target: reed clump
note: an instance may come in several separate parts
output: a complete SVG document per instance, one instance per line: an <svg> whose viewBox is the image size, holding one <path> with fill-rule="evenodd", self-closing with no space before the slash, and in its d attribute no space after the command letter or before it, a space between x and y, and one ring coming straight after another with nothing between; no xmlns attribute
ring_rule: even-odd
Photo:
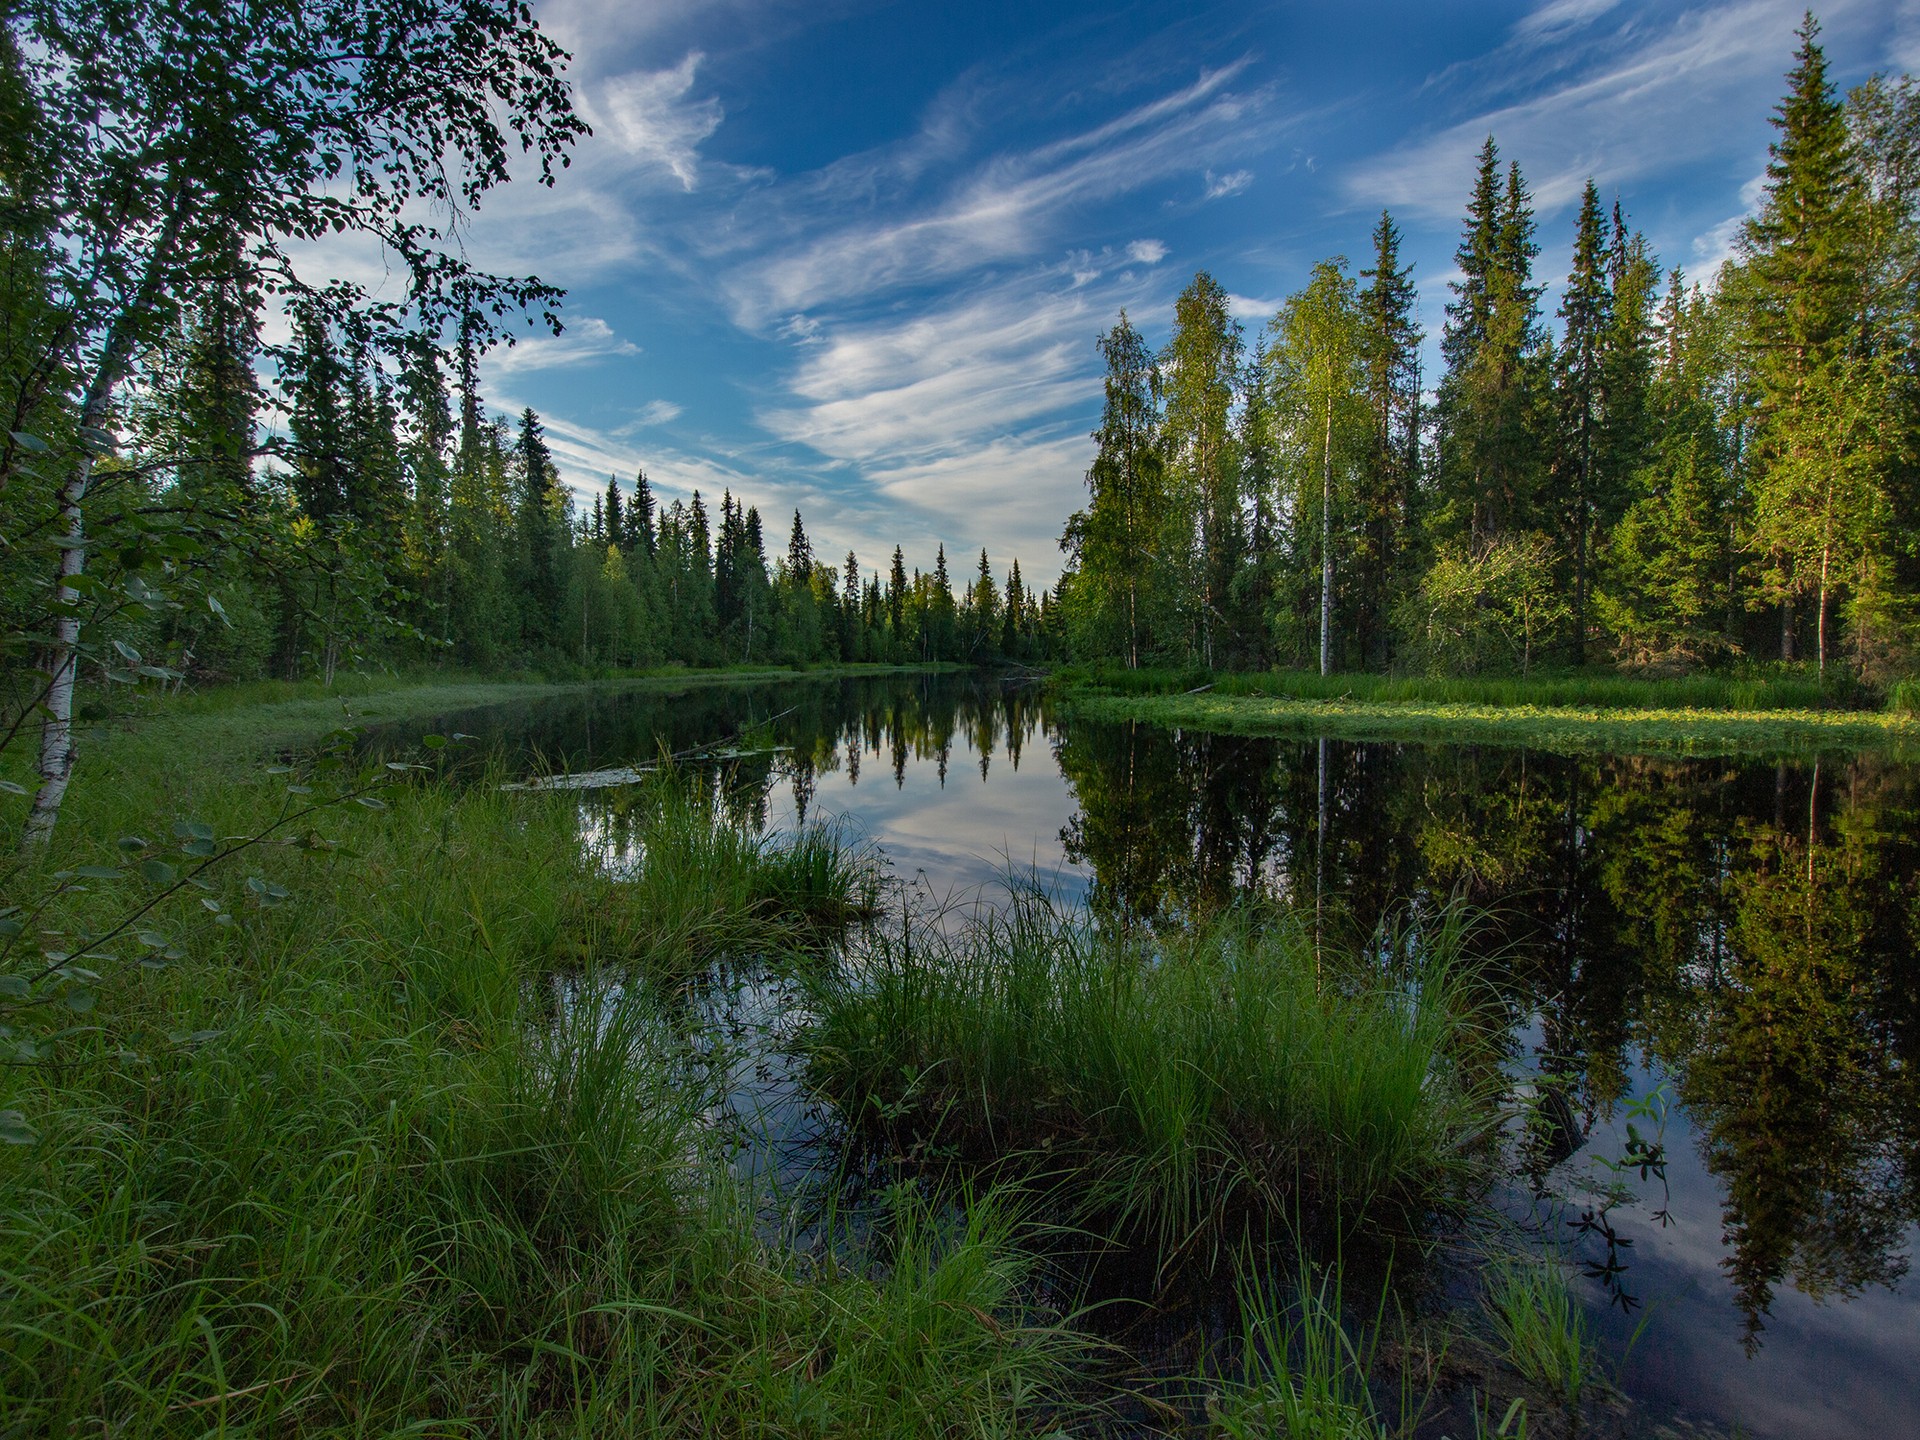
<svg viewBox="0 0 1920 1440"><path fill-rule="evenodd" d="M1310 932L1284 917L1239 913L1191 934L1152 936L1112 931L1028 891L956 928L925 927L874 940L860 962L815 977L811 1002L819 1018L807 1037L814 1083L857 1122L921 1153L946 1152L1051 1185L1075 1223L1154 1244L1167 1257L1238 1216L1273 1222L1302 1207L1391 1230L1462 1194L1478 1173L1491 1108L1472 1061L1483 1032L1455 918L1445 919L1416 942L1355 954L1316 946Z"/></svg>
<svg viewBox="0 0 1920 1440"><path fill-rule="evenodd" d="M858 922L872 918L880 904L879 858L833 824L810 824L791 836L767 836L727 811L717 792L694 772L667 767L607 804L594 831L603 873L571 891L561 953L629 963L658 978L684 978L722 956L818 952Z"/></svg>

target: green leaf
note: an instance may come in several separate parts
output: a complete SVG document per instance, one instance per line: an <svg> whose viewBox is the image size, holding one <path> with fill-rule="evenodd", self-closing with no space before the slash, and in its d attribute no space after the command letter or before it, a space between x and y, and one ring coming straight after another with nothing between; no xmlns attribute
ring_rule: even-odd
<svg viewBox="0 0 1920 1440"><path fill-rule="evenodd" d="M29 984L25 976L10 974L0 976L0 995L12 998L25 998L31 993Z"/></svg>
<svg viewBox="0 0 1920 1440"><path fill-rule="evenodd" d="M16 795L23 796L29 793L25 787L15 782L6 780L0 780L0 792Z"/></svg>
<svg viewBox="0 0 1920 1440"><path fill-rule="evenodd" d="M97 880L117 880L123 877L124 871L114 867L91 865L77 867L73 874L78 878Z"/></svg>
<svg viewBox="0 0 1920 1440"><path fill-rule="evenodd" d="M178 879L178 873L174 866L157 859L148 859L140 864L140 875L150 883L157 885L171 885Z"/></svg>
<svg viewBox="0 0 1920 1440"><path fill-rule="evenodd" d="M111 643L116 651L131 664L137 666L143 662L140 652L122 640L114 639Z"/></svg>
<svg viewBox="0 0 1920 1440"><path fill-rule="evenodd" d="M355 798L358 804L370 810L381 812L389 811L390 807L383 801L373 796L360 796Z"/></svg>
<svg viewBox="0 0 1920 1440"><path fill-rule="evenodd" d="M21 448L35 454L50 454L50 447L45 440L29 432L9 431L10 438Z"/></svg>
<svg viewBox="0 0 1920 1440"><path fill-rule="evenodd" d="M0 939L10 940L16 938L24 932L24 927L21 921L8 915L8 917L0 917Z"/></svg>
<svg viewBox="0 0 1920 1440"><path fill-rule="evenodd" d="M93 990L77 987L68 989L62 996L63 1003L74 1013L81 1014L90 1012L94 1009L97 998Z"/></svg>
<svg viewBox="0 0 1920 1440"><path fill-rule="evenodd" d="M429 750L438 750L445 747L448 742L446 737L438 734L429 734L422 737L420 742L423 747Z"/></svg>
<svg viewBox="0 0 1920 1440"><path fill-rule="evenodd" d="M151 842L141 836L128 835L119 838L116 843L120 850L130 853L136 853L151 847Z"/></svg>
<svg viewBox="0 0 1920 1440"><path fill-rule="evenodd" d="M216 833L213 827L202 822L185 820L173 822L173 833L181 839L212 840Z"/></svg>
<svg viewBox="0 0 1920 1440"><path fill-rule="evenodd" d="M171 938L167 933L154 930L144 930L137 933L137 937L140 943L154 949L164 949L172 943Z"/></svg>

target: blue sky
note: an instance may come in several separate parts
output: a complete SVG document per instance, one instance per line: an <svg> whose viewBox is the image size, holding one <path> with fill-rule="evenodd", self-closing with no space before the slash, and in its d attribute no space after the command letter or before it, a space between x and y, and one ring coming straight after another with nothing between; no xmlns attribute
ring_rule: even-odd
<svg viewBox="0 0 1920 1440"><path fill-rule="evenodd" d="M1250 340L1319 258L1341 253L1364 265L1372 223L1385 206L1404 227L1432 352L1476 149L1489 131L1522 167L1539 204L1543 277L1565 274L1573 205L1588 174L1621 200L1666 264L1709 274L1756 197L1802 0L1687 5L1629 0L1308 5L923 4L849 0L544 0L535 13L573 53L577 103L595 129L553 191L522 183L495 193L465 237L473 258L495 268L532 271L569 290L567 332L495 353L482 379L491 409L540 411L568 482L591 489L643 467L663 498L732 491L759 505L775 543L798 505L823 559L854 550L868 571L902 542L910 565L930 566L937 542L964 575L985 544L998 572L1016 555L1030 579L1053 581L1063 518L1082 503L1101 391L1095 340L1124 306L1154 344L1164 343L1176 294L1203 268L1231 293ZM1828 55L1843 86L1878 70L1920 69L1920 0L1862 0L1821 10Z"/></svg>

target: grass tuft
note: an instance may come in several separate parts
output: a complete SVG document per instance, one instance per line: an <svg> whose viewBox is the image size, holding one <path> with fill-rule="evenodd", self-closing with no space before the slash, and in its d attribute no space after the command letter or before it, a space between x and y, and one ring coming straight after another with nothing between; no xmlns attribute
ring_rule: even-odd
<svg viewBox="0 0 1920 1440"><path fill-rule="evenodd" d="M1496 1259L1487 1272L1485 1308L1507 1359L1528 1381L1543 1388L1571 1410L1578 1407L1582 1394L1595 1383L1597 1361L1591 1324L1572 1294L1564 1268L1551 1262L1515 1257Z"/></svg>
<svg viewBox="0 0 1920 1440"><path fill-rule="evenodd" d="M1459 1191L1475 1173L1486 1114L1462 1056L1479 1028L1460 965L1458 925L1442 923L1407 965L1372 965L1355 956L1317 955L1310 933L1277 917L1241 913L1194 936L1124 936L1062 911L1034 892L1015 892L1005 909L985 911L957 931L918 930L876 939L861 963L818 974L812 985L811 1071L816 1085L858 1122L909 1146L950 1148L969 1161L1054 1182L1076 1222L1151 1242L1168 1258L1238 1215L1280 1219L1297 1201L1376 1224L1408 1222Z"/></svg>

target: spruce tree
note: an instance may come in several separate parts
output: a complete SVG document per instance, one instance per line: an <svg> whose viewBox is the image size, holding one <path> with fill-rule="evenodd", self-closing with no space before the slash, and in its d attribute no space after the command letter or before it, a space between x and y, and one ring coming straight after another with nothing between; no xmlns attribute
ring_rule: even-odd
<svg viewBox="0 0 1920 1440"><path fill-rule="evenodd" d="M628 541L627 548L630 552L643 552L650 557L656 552L656 506L645 471L637 471L633 499L627 510Z"/></svg>
<svg viewBox="0 0 1920 1440"><path fill-rule="evenodd" d="M1753 450L1754 532L1766 593L1780 605L1780 653L1791 660L1795 649L1795 608L1804 598L1817 596L1817 645L1822 669L1827 659L1829 600L1839 575L1846 573L1861 514L1868 506L1856 456L1834 449L1839 433L1855 431L1849 411L1862 396L1849 394L1864 287L1861 246L1865 190L1841 106L1828 79L1818 26L1809 13L1803 21L1787 94L1772 119L1779 136L1770 148L1766 190L1759 212L1742 230L1738 291L1745 303L1746 339L1757 389L1757 429Z"/></svg>
<svg viewBox="0 0 1920 1440"><path fill-rule="evenodd" d="M889 571L886 594L886 604L889 629L894 646L894 659L903 659L909 653L905 631L905 609L908 591L908 584L902 548L896 544Z"/></svg>
<svg viewBox="0 0 1920 1440"><path fill-rule="evenodd" d="M1406 575L1416 510L1420 457L1420 347L1423 337L1414 315L1417 293L1411 278L1412 264L1400 264L1400 231L1385 210L1373 230L1374 263L1359 273L1368 283L1359 298L1366 406L1371 420L1368 451L1360 466L1360 501L1363 529L1355 618L1360 655L1374 666L1383 667L1391 660L1388 615L1397 588Z"/></svg>
<svg viewBox="0 0 1920 1440"><path fill-rule="evenodd" d="M1584 664L1592 551L1601 482L1597 470L1605 464L1605 444L1601 431L1607 417L1602 363L1613 322L1610 276L1613 256L1595 182L1587 179L1576 223L1571 269L1558 312L1564 327L1556 353L1554 374L1559 435L1554 465L1557 497L1563 509L1572 562L1572 657L1575 664Z"/></svg>
<svg viewBox="0 0 1920 1440"><path fill-rule="evenodd" d="M624 554L629 548L629 536L625 516L625 510L616 477L610 473L603 507L604 523L604 543L619 548Z"/></svg>
<svg viewBox="0 0 1920 1440"><path fill-rule="evenodd" d="M561 633L564 576L559 481L538 416L530 407L523 410L516 448L519 484L515 515L515 525L523 637L531 644L556 644Z"/></svg>
<svg viewBox="0 0 1920 1440"><path fill-rule="evenodd" d="M410 540L424 574L435 576L441 605L447 604L445 552L448 536L453 418L440 367L440 356L425 346L414 355L401 377L402 395L407 420L403 459L412 494Z"/></svg>
<svg viewBox="0 0 1920 1440"><path fill-rule="evenodd" d="M1442 529L1465 532L1476 547L1535 526L1541 443L1538 299L1541 291L1533 282L1531 264L1537 253L1531 200L1517 165L1509 165L1502 184L1495 144L1490 136L1482 149L1457 259L1461 272L1441 344L1447 367L1440 389Z"/></svg>
<svg viewBox="0 0 1920 1440"><path fill-rule="evenodd" d="M327 525L346 513L350 456L346 410L346 369L335 350L325 325L309 312L295 317L295 346L283 382L290 393L289 428L292 456L291 483L302 512L319 524Z"/></svg>

